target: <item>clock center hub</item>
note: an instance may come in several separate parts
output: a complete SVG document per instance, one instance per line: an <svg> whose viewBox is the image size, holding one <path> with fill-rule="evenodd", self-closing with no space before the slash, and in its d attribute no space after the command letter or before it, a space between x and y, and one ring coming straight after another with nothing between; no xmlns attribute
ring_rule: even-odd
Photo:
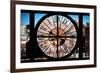
<svg viewBox="0 0 100 73"><path fill-rule="evenodd" d="M49 39L51 44L55 46L60 46L65 43L65 39L58 38L60 39L55 38L51 38Z"/></svg>
<svg viewBox="0 0 100 73"><path fill-rule="evenodd" d="M61 28L59 26L57 30L57 27L56 27L51 31L53 35L58 36L56 35L61 36L63 33L64 35L64 30Z"/></svg>
<svg viewBox="0 0 100 73"><path fill-rule="evenodd" d="M59 46L63 44L64 44L65 40L66 39L62 39L57 37L55 38L50 38L51 45L52 44L56 46ZM52 34L54 36L62 36L64 34L64 30L61 28L59 26L57 30L57 27L53 28L55 29L51 29L53 30L49 33Z"/></svg>

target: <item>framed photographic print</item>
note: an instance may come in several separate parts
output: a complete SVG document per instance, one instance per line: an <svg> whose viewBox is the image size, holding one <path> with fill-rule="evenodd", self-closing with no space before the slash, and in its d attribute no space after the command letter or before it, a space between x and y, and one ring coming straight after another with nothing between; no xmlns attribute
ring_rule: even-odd
<svg viewBox="0 0 100 73"><path fill-rule="evenodd" d="M19 1L11 1L11 72L17 72L34 71L47 70L62 69L81 68L92 67L96 67L96 6L90 5L78 5L70 4L50 3L39 2Z"/></svg>

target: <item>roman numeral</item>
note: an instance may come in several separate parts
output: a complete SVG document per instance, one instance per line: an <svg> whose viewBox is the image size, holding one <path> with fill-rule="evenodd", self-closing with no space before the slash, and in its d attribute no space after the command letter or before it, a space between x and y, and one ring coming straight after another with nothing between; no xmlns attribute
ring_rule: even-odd
<svg viewBox="0 0 100 73"><path fill-rule="evenodd" d="M65 53L69 53L70 51L68 47L64 44L63 45L63 46Z"/></svg>
<svg viewBox="0 0 100 73"><path fill-rule="evenodd" d="M58 56L60 57L64 55L65 53L63 49L61 47L58 51Z"/></svg>
<svg viewBox="0 0 100 73"><path fill-rule="evenodd" d="M57 22L57 15L53 16L52 15L52 19L55 26Z"/></svg>
<svg viewBox="0 0 100 73"><path fill-rule="evenodd" d="M46 44L43 49L45 53L47 50L49 50L49 48L51 44Z"/></svg>
<svg viewBox="0 0 100 73"><path fill-rule="evenodd" d="M64 18L64 21L63 19L62 24L67 24L68 21L67 18Z"/></svg>
<svg viewBox="0 0 100 73"><path fill-rule="evenodd" d="M71 31L73 26L72 24L69 25L63 30L67 29L65 33L67 33Z"/></svg>
<svg viewBox="0 0 100 73"><path fill-rule="evenodd" d="M58 16L58 23L61 27L61 23L63 18L62 16Z"/></svg>
<svg viewBox="0 0 100 73"><path fill-rule="evenodd" d="M52 31L52 29L44 22L43 22L47 27L48 28ZM50 24L51 26L51 23Z"/></svg>
<svg viewBox="0 0 100 73"><path fill-rule="evenodd" d="M70 32L66 33L66 35L75 36L77 36L77 34L75 30L74 32Z"/></svg>
<svg viewBox="0 0 100 73"><path fill-rule="evenodd" d="M41 29L45 31L47 31L47 28L46 28L42 26L40 26L40 30Z"/></svg>

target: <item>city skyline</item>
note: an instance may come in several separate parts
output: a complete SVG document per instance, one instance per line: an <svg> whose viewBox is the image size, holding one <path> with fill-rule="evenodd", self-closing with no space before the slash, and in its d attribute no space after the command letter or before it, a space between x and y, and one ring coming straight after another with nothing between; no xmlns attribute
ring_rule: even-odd
<svg viewBox="0 0 100 73"><path fill-rule="evenodd" d="M30 15L29 13L21 13L21 25L28 25L29 24L30 18L29 19ZM47 14L45 13L35 13L34 16L35 20L33 21L35 22L34 24L36 27L37 22L44 16ZM88 15L84 15L83 18L83 24L86 26L87 23L90 23L90 16ZM79 16L77 15L69 15L72 19L76 21L76 22L79 21Z"/></svg>

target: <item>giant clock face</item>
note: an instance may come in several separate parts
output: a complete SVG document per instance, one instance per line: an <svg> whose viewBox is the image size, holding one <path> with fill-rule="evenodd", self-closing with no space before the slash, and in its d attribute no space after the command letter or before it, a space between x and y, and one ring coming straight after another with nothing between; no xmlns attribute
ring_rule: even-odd
<svg viewBox="0 0 100 73"><path fill-rule="evenodd" d="M37 40L39 48L43 51L42 52L48 56L54 58L61 58L66 56L72 52L76 44L77 40L77 31L75 27L73 22L71 21L69 17L61 15L53 15L49 16L42 20L39 25L37 32Z"/></svg>

